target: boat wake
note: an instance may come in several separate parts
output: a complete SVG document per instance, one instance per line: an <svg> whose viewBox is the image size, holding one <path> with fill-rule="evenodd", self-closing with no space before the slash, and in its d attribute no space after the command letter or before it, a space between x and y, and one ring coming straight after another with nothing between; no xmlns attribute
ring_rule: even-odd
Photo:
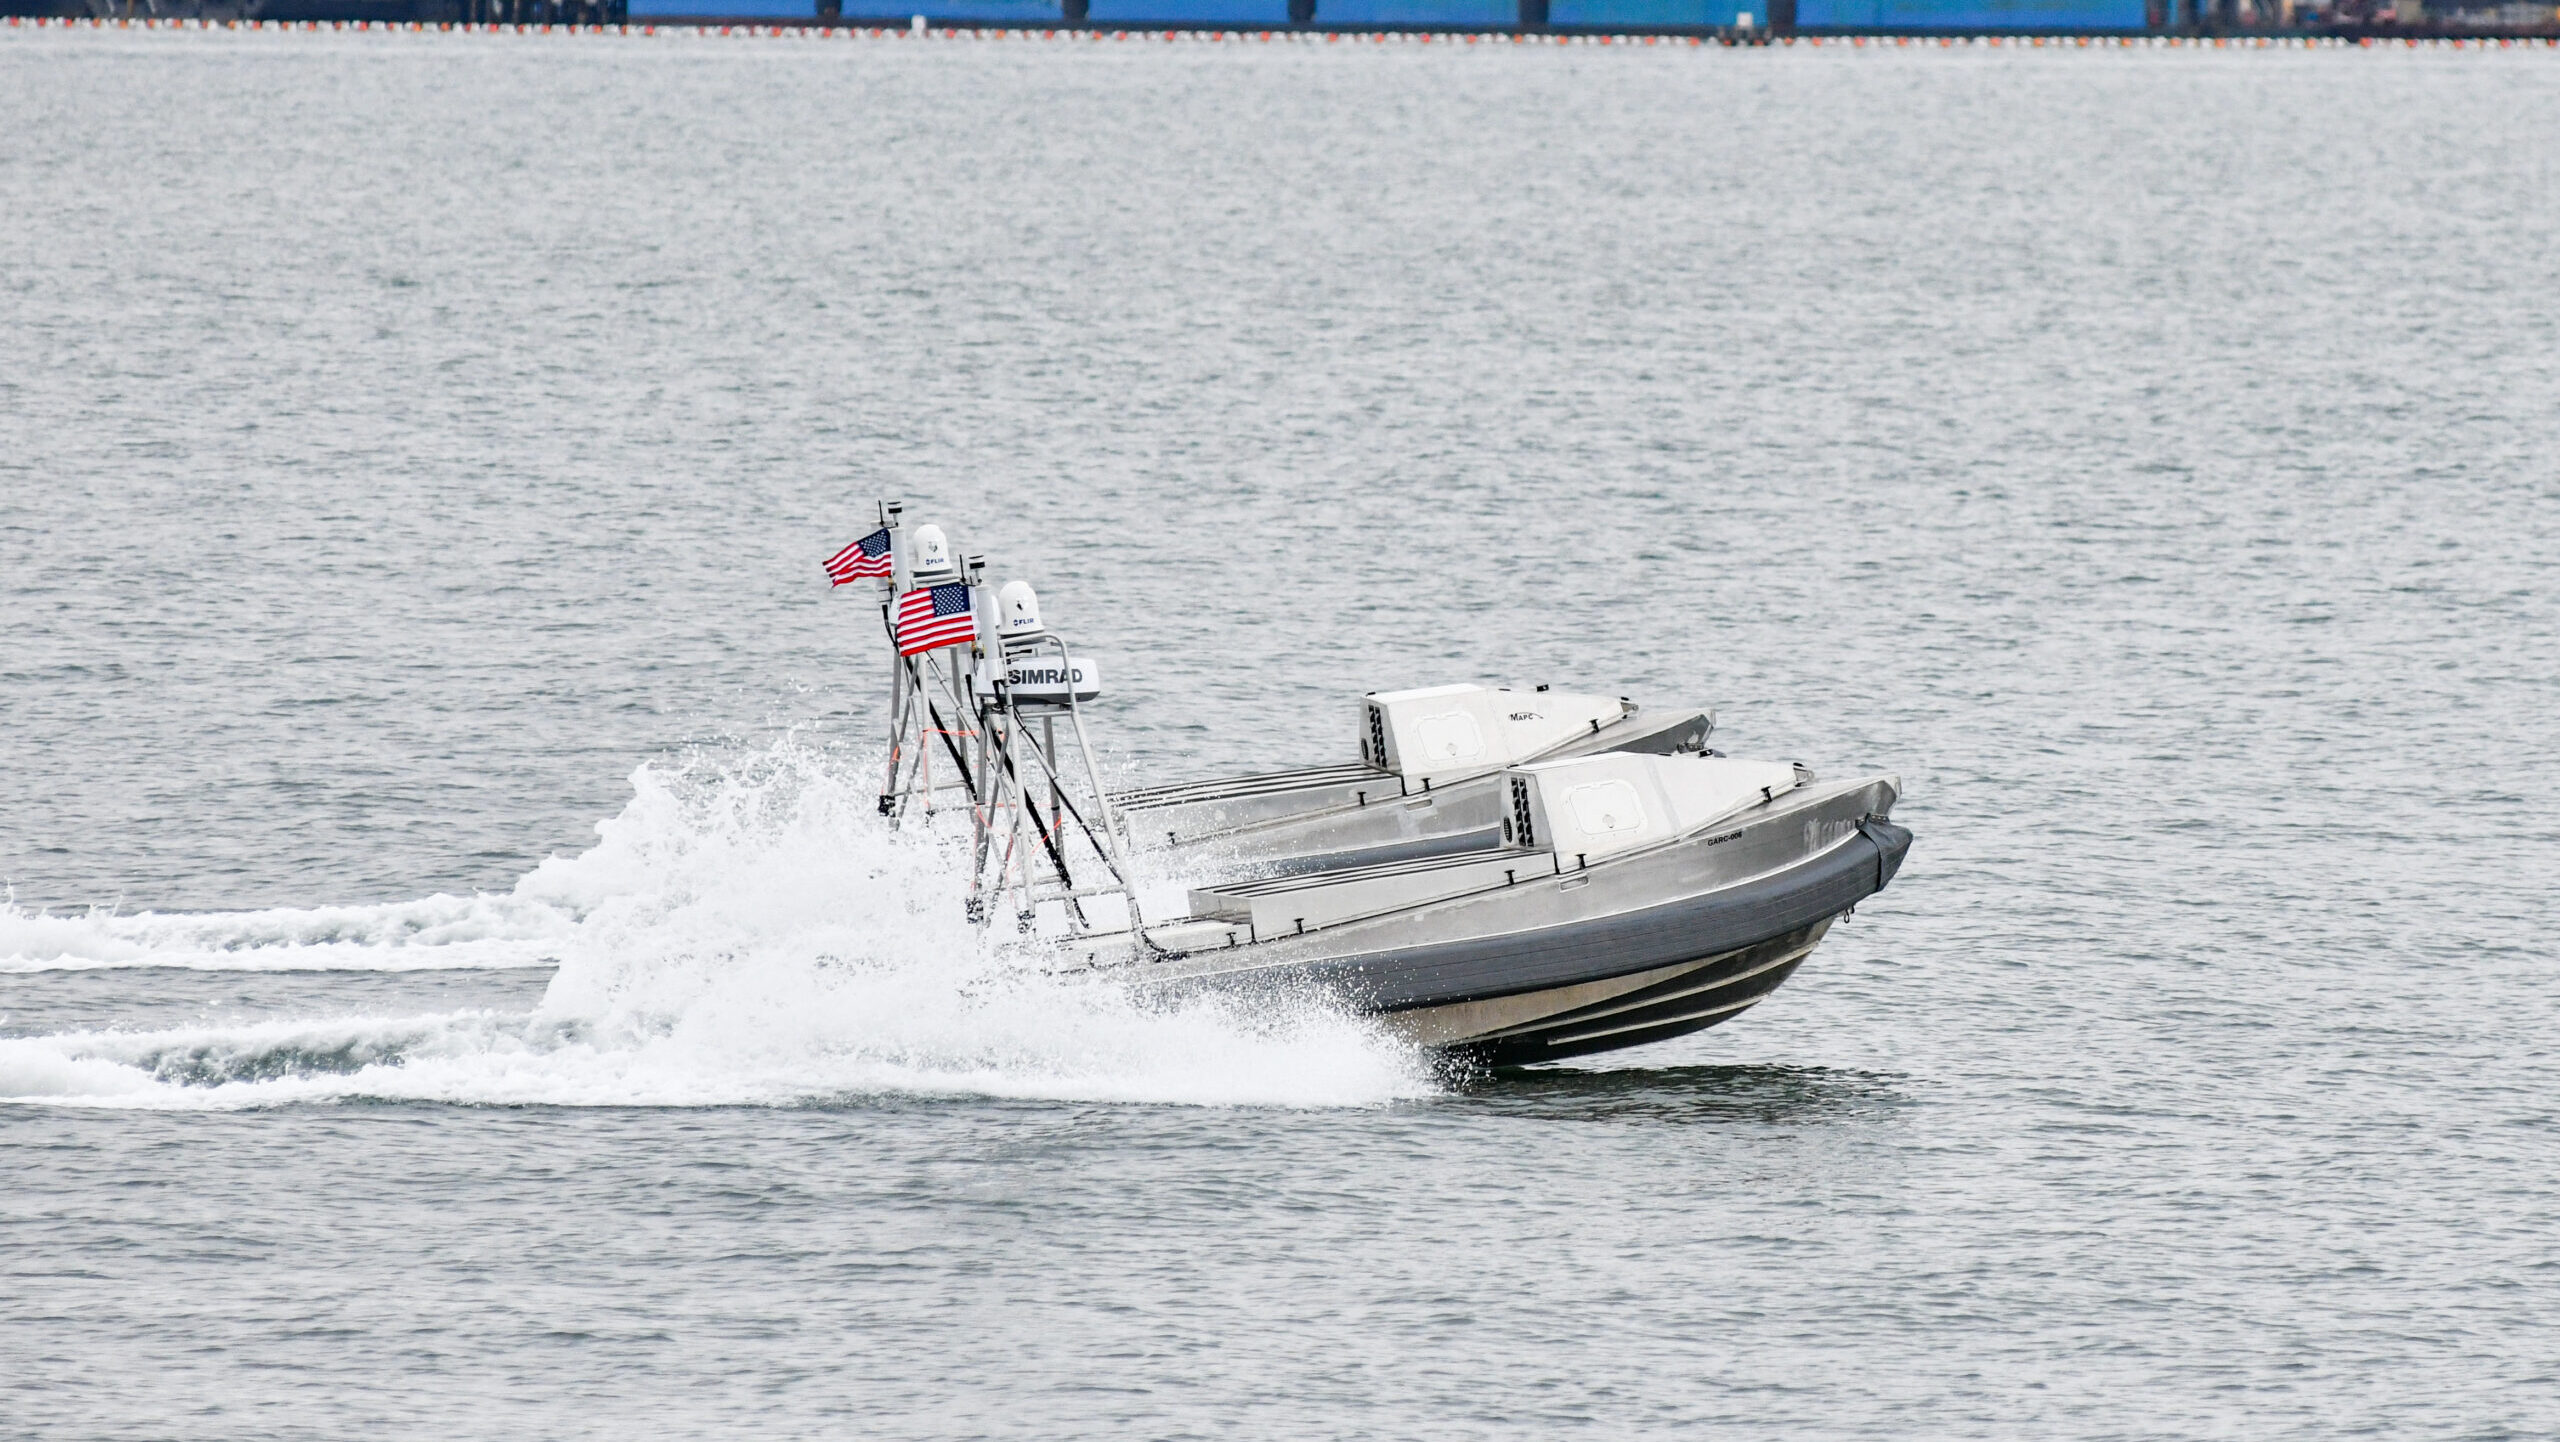
<svg viewBox="0 0 2560 1442"><path fill-rule="evenodd" d="M558 966L534 1009L265 1019L152 1030L98 1030L0 1038L0 1100L171 1109L223 1109L357 1098L492 1105L700 1106L817 1104L887 1094L1305 1106L1369 1105L1433 1090L1428 1060L1360 1020L1314 1002L1205 998L1175 1006L1145 1003L1116 988L1047 976L992 953L960 908L967 858L926 837L888 835L877 817L875 767L862 756L789 737L759 753L713 753L635 771L633 799L583 855L544 861L505 895L430 898L401 905L212 915L54 918L13 911L0 920L0 944L15 971L137 966L307 971Z"/></svg>
<svg viewBox="0 0 2560 1442"><path fill-rule="evenodd" d="M727 988L715 1001L674 1016L573 1017L547 1005L528 1015L485 1012L285 1020L153 1031L96 1031L0 1040L0 1102L175 1110L220 1110L335 1101L422 1101L468 1105L676 1107L822 1105L889 1096L956 1096L1202 1105L1368 1106L1432 1091L1427 1068L1356 1021L1311 1010L1288 1016L1241 1016L1211 1008L1166 1012L1138 1008L1106 990L1019 983L963 995L942 979L906 973L855 985Z"/></svg>
<svg viewBox="0 0 2560 1442"><path fill-rule="evenodd" d="M518 968L550 964L560 941L574 931L577 915L541 898L518 895L438 896L385 905L184 914L98 912L57 916L0 903L0 974L144 967L216 971L454 970Z"/></svg>

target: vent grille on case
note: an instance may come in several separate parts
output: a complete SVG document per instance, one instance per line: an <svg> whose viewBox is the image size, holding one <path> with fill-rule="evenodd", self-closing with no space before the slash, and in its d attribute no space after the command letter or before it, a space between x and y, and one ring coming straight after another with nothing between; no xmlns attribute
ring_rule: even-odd
<svg viewBox="0 0 2560 1442"><path fill-rule="evenodd" d="M1371 764L1382 769L1388 768L1388 759L1384 739L1383 713L1381 707L1373 704L1366 708L1368 715L1368 738L1364 745L1364 749Z"/></svg>
<svg viewBox="0 0 2560 1442"><path fill-rule="evenodd" d="M1510 779L1512 808L1519 846L1534 848L1536 843L1530 808L1528 784L1524 778L1515 776Z"/></svg>

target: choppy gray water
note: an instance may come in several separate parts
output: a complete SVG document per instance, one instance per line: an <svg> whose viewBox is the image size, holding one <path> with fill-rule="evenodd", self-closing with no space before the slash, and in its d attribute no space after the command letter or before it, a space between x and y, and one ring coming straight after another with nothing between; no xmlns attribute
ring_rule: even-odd
<svg viewBox="0 0 2560 1442"><path fill-rule="evenodd" d="M1662 51L0 33L0 875L0 1411L45 1438L411 1436L2536 1436L2560 1429L2553 959L2560 498L2560 62L2542 54ZM826 596L816 565L888 491L1022 576L1105 665L1121 764L1161 777L1350 755L1350 696L1399 683L1552 680L1719 707L1728 750L1902 773L1913 859L1771 1004L1684 1042L1456 1088L1336 1018L1143 1014L976 967L941 862L887 845L867 816L878 662L861 606Z"/></svg>

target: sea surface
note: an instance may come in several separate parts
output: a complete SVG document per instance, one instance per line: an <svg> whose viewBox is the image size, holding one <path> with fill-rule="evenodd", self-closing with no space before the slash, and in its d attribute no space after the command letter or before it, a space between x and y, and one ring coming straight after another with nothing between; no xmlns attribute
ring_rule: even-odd
<svg viewBox="0 0 2560 1442"><path fill-rule="evenodd" d="M0 1432L38 1438L2528 1438L2560 1433L2560 811L2560 57L2548 52L1794 49L0 31L0 1122ZM1903 777L1911 860L1769 1004L1693 1038L1550 1069L1452 1079L1353 1020L1310 1008L1152 1010L984 959L949 854L876 820L884 666L871 610L819 574L887 495L1041 591L1051 622L1103 665L1106 762L1134 780L1353 758L1358 692L1448 681L1544 683L1717 708L1724 750Z"/></svg>

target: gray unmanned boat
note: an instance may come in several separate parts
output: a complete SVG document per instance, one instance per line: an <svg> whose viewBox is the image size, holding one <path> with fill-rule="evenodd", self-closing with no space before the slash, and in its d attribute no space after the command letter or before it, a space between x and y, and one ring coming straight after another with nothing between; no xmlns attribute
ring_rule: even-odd
<svg viewBox="0 0 2560 1442"><path fill-rule="evenodd" d="M969 734L976 751L971 916L991 926L1010 920L1017 942L1055 969L1121 981L1150 994L1318 998L1376 1018L1415 1044L1498 1066L1546 1061L1665 1039L1727 1021L1777 990L1838 920L1894 879L1912 836L1889 819L1901 785L1886 774L1825 783L1797 763L1735 759L1699 749L1578 751L1529 735L1533 758L1478 771L1374 800L1359 795L1227 832L1331 837L1328 826L1365 827L1362 847L1293 855L1266 843L1240 875L1187 888L1175 915L1141 878L1130 818L1166 809L1123 805L1100 789L1077 686L1015 688L1012 676L1074 676L1077 663L1042 622L1030 587L1015 581L998 593L982 631L989 664L977 667ZM1482 707L1535 709L1514 694L1474 686L1371 696L1373 771L1390 775ZM1385 841L1381 814L1417 834ZM1603 737L1606 716L1580 718L1584 736Z"/></svg>
<svg viewBox="0 0 2560 1442"><path fill-rule="evenodd" d="M1468 685L1373 693L1360 700L1361 763L1117 793L1103 789L1083 705L1099 696L1099 672L1045 626L1029 585L984 586L977 557L956 564L935 527L899 537L895 508L884 506L879 545L883 619L894 653L889 770L880 808L894 826L964 806L970 818L970 916L1046 968L1124 983L1145 994L1320 999L1370 1016L1422 1047L1495 1065L1548 1061L1670 1038L1730 1020L1778 989L1838 921L1893 880L1913 838L1890 819L1901 785L1887 774L1824 783L1799 764L1731 758L1706 749L1713 718L1695 710L1652 715L1620 699Z"/></svg>
<svg viewBox="0 0 2560 1442"><path fill-rule="evenodd" d="M1839 919L1894 879L1912 835L1888 819L1900 785L1885 775L1821 784L1797 766L1702 755L1607 754L1509 767L1499 779L1510 803L1498 846L1483 850L1195 888L1187 916L1140 926L1144 945L1099 932L1066 943L1081 964L1175 993L1204 987L1284 994L1316 993L1380 1018L1411 1041L1499 1065L1552 1060L1675 1037L1729 1020L1776 991Z"/></svg>

